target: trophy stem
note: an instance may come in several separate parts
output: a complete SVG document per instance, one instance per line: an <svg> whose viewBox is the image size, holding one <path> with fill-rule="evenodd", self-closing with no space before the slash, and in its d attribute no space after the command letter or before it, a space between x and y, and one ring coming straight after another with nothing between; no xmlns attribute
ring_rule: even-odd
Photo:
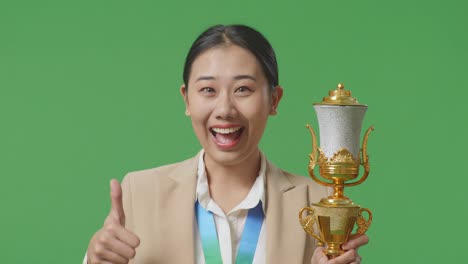
<svg viewBox="0 0 468 264"><path fill-rule="evenodd" d="M335 179L337 178L333 179L333 194L325 198L321 199L320 204L328 206L355 206L351 199L350 198L344 195L344 189L345 185L343 180L341 179Z"/></svg>
<svg viewBox="0 0 468 264"><path fill-rule="evenodd" d="M335 178L334 180L333 178L333 195L329 197L330 199L339 200L349 200L349 198L344 195L344 187L346 186L343 179L339 178Z"/></svg>
<svg viewBox="0 0 468 264"><path fill-rule="evenodd" d="M326 248L323 252L327 255L328 259L333 259L345 253L346 252L342 249L340 244L338 243L330 243L328 244L327 245L327 250Z"/></svg>
<svg viewBox="0 0 468 264"><path fill-rule="evenodd" d="M345 198L344 193L344 185L341 181L341 183L335 183L333 187L334 191L333 196L330 198L337 199L341 199Z"/></svg>

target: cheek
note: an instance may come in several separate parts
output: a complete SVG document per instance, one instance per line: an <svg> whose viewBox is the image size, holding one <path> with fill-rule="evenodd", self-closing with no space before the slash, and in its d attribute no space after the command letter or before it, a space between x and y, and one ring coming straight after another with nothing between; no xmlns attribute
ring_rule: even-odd
<svg viewBox="0 0 468 264"><path fill-rule="evenodd" d="M190 115L194 128L201 127L205 127L206 124L211 112L211 105L206 102L202 100L199 100L199 98L191 98L189 102L188 109L190 111Z"/></svg>
<svg viewBox="0 0 468 264"><path fill-rule="evenodd" d="M244 116L249 119L254 119L260 121L265 119L268 117L270 110L270 104L268 98L263 97L259 96L258 98L252 98L252 100L247 100L249 101L244 102L242 107Z"/></svg>
<svg viewBox="0 0 468 264"><path fill-rule="evenodd" d="M245 105L242 109L243 109L242 114L247 121L248 119L249 127L249 133L252 137L251 139L256 142L259 141L263 134L269 115L269 107L268 100L256 100L255 102L251 102Z"/></svg>
<svg viewBox="0 0 468 264"><path fill-rule="evenodd" d="M202 116L200 112L192 112L191 117L191 119L193 131L195 135L198 139L201 144L204 145L203 143L206 139L209 134L206 128L207 126L207 122L208 118L204 115L203 114Z"/></svg>

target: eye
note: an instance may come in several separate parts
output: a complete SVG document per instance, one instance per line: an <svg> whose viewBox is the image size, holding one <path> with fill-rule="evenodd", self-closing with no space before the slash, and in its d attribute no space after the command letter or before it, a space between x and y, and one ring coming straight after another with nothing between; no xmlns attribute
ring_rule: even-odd
<svg viewBox="0 0 468 264"><path fill-rule="evenodd" d="M242 86L238 88L237 88L235 92L236 93L244 94L248 94L248 93L252 92L252 89L246 86Z"/></svg>
<svg viewBox="0 0 468 264"><path fill-rule="evenodd" d="M210 94L215 93L215 90L213 88L209 87L204 87L199 90L201 93Z"/></svg>

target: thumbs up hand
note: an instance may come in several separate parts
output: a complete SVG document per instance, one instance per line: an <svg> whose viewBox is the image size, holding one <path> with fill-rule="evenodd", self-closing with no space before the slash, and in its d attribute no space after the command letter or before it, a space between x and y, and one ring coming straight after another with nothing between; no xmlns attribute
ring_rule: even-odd
<svg viewBox="0 0 468 264"><path fill-rule="evenodd" d="M139 238L132 232L125 228L125 214L123 209L121 184L117 180L113 179L110 183L111 210L104 223L103 227L95 233L90 242L87 253L88 260L88 264L110 263L115 264L127 264L135 255L135 250L138 246L140 242Z"/></svg>

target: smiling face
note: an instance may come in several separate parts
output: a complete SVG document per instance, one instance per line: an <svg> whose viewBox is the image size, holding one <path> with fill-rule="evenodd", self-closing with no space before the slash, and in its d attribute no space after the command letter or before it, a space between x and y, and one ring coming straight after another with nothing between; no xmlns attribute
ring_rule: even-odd
<svg viewBox="0 0 468 264"><path fill-rule="evenodd" d="M269 114L276 114L276 109L282 95L282 88L278 86L272 92L260 65L254 55L247 50L235 45L224 45L209 49L196 58L192 65L187 90L183 84L181 90L186 106L186 114L191 116L193 128L198 139L205 151L205 158L220 165L233 165L240 164L247 159L258 157L258 144L264 131Z"/></svg>

